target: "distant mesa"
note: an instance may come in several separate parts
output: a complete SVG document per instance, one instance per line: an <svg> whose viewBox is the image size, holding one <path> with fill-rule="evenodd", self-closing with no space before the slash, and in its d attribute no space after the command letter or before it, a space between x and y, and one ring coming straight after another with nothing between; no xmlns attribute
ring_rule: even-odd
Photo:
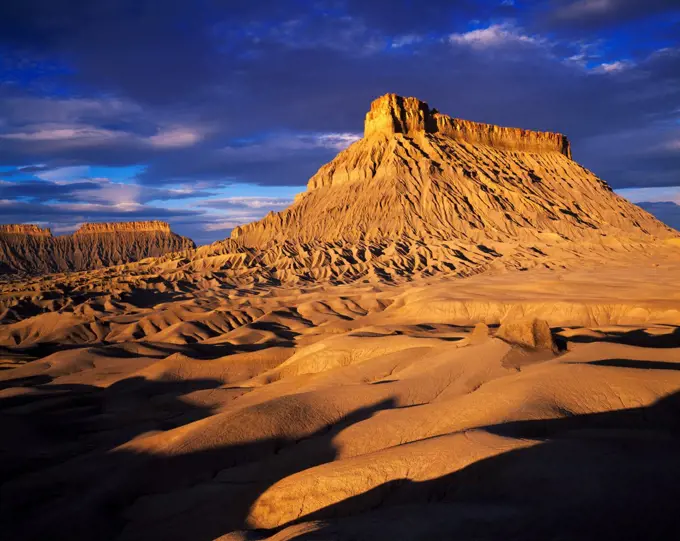
<svg viewBox="0 0 680 541"><path fill-rule="evenodd" d="M151 231L167 233L172 233L168 223L160 221L133 221L131 222L88 223L83 224L76 230L74 234L106 233L120 232L147 232Z"/></svg>
<svg viewBox="0 0 680 541"><path fill-rule="evenodd" d="M23 235L44 236L48 237L52 236L51 230L48 228L44 228L31 224L0 224L0 235Z"/></svg>
<svg viewBox="0 0 680 541"><path fill-rule="evenodd" d="M193 241L172 232L168 223L158 221L138 221L134 222L92 223L83 224L73 235L53 236L49 229L30 224L12 224L0 225L0 274L32 275L71 271L82 271L127 263L150 257L158 257L166 254L195 248Z"/></svg>

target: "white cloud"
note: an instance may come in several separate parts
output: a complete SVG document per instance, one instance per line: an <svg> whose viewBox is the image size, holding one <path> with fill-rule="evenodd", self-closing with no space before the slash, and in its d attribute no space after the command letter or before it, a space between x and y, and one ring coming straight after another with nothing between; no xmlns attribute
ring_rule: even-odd
<svg viewBox="0 0 680 541"><path fill-rule="evenodd" d="M124 212L129 212L143 209L144 205L134 202L123 202L112 205L115 209L120 210Z"/></svg>
<svg viewBox="0 0 680 541"><path fill-rule="evenodd" d="M410 45L420 42L423 38L416 34L407 34L398 36L392 39L391 46L393 48L399 48Z"/></svg>
<svg viewBox="0 0 680 541"><path fill-rule="evenodd" d="M467 46L481 49L497 47L509 44L540 44L544 41L541 37L527 35L510 23L492 25L486 28L478 29L463 33L456 33L449 35L449 42L454 44Z"/></svg>
<svg viewBox="0 0 680 541"><path fill-rule="evenodd" d="M236 196L232 197L210 199L202 202L197 206L217 208L232 207L242 207L252 209L262 209L281 208L289 206L293 200L282 198L274 198L251 196Z"/></svg>
<svg viewBox="0 0 680 541"><path fill-rule="evenodd" d="M228 229L232 229L243 224L247 223L253 220L247 219L243 220L227 220L211 223L204 226L204 231L216 231Z"/></svg>
<svg viewBox="0 0 680 541"><path fill-rule="evenodd" d="M662 187L640 188L633 188L616 190L617 193L623 197L634 203L647 202L673 202L680 205L680 186L676 186L674 187Z"/></svg>
<svg viewBox="0 0 680 541"><path fill-rule="evenodd" d="M68 167L57 168L45 171L40 171L33 174L42 180L54 182L60 184L80 181L87 176L89 170L89 166L72 166Z"/></svg>
<svg viewBox="0 0 680 541"><path fill-rule="evenodd" d="M319 147L336 149L337 150L343 150L355 142L361 139L361 135L356 133L330 133L326 134L317 134L313 139L313 144Z"/></svg>
<svg viewBox="0 0 680 541"><path fill-rule="evenodd" d="M176 148L192 146L203 138L203 134L196 129L177 127L166 129L159 129L158 134L147 137L137 135L131 132L99 128L89 125L55 124L31 124L12 132L0 134L0 139L19 141L28 144L51 144L70 147L79 147L94 146L116 142L123 142L134 146L149 145L155 148Z"/></svg>
<svg viewBox="0 0 680 541"><path fill-rule="evenodd" d="M12 140L31 142L67 142L75 146L98 144L104 142L108 142L114 139L126 136L125 132L120 132L88 126L52 125L38 125L36 126L30 126L23 131L11 133L0 134L0 138Z"/></svg>
<svg viewBox="0 0 680 541"><path fill-rule="evenodd" d="M236 196L216 199L207 199L200 202L195 206L211 210L207 216L215 219L204 226L204 231L216 231L228 229L262 219L269 211L278 212L292 204L292 199L268 197L248 196ZM219 208L219 214L216 213Z"/></svg>
<svg viewBox="0 0 680 541"><path fill-rule="evenodd" d="M73 196L80 201L124 207L137 206L140 204L140 197L142 194L143 187L135 184L112 183L107 181L99 185L98 189L88 190L77 190L73 192Z"/></svg>
<svg viewBox="0 0 680 541"><path fill-rule="evenodd" d="M600 73L615 73L623 71L632 67L632 63L627 61L616 61L608 63L603 63L592 70Z"/></svg>
<svg viewBox="0 0 680 541"><path fill-rule="evenodd" d="M171 148L192 146L202 139L202 134L195 130L187 128L173 128L166 130L162 130L156 135L149 137L148 140L152 146L160 148Z"/></svg>
<svg viewBox="0 0 680 541"><path fill-rule="evenodd" d="M229 229L261 219L266 213L264 212L255 212L251 209L237 209L229 211L228 216L217 218L213 223L208 223L203 227L207 231L214 231L218 230Z"/></svg>
<svg viewBox="0 0 680 541"><path fill-rule="evenodd" d="M287 134L278 134L270 137L258 143L242 146L231 146L223 148L221 152L236 161L245 162L269 160L276 159L295 151L304 151L323 148L339 151L344 149L361 138L361 134L355 133L329 132L331 133Z"/></svg>

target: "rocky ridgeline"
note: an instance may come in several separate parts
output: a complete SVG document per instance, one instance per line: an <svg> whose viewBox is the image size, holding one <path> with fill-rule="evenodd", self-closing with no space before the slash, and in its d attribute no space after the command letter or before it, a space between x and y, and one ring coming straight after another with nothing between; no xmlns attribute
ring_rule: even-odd
<svg viewBox="0 0 680 541"><path fill-rule="evenodd" d="M412 97L402 97L395 94L387 94L375 100L366 116L364 134L366 138L376 134L388 135L399 134L409 135L434 134L475 145L483 145L510 150L529 152L558 152L571 159L571 148L567 137L562 134L504 127L458 119L440 113L435 109L430 109L427 103Z"/></svg>
<svg viewBox="0 0 680 541"><path fill-rule="evenodd" d="M0 274L11 275L31 275L94 269L127 263L150 257L157 257L169 253L195 248L194 242L187 238L172 233L167 223L158 221L83 224L73 235L52 236L51 231L34 225L26 224L10 224L0 226Z"/></svg>
<svg viewBox="0 0 680 541"><path fill-rule="evenodd" d="M135 221L133 222L121 222L99 223L87 223L83 224L75 231L74 235L85 234L128 232L147 232L151 231L155 232L172 233L168 223L160 221Z"/></svg>

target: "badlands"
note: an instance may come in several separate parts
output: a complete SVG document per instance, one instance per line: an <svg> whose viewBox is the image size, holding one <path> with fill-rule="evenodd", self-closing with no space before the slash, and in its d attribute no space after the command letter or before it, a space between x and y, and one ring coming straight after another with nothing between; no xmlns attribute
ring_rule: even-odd
<svg viewBox="0 0 680 541"><path fill-rule="evenodd" d="M613 192L605 182L573 161L566 136L469 122L444 116L421 101L389 94L374 101L366 117L365 136L320 169L290 208L234 230L230 239L196 249L182 246L172 253L94 270L5 278L0 284L0 523L5 539L227 540L678 539L680 527L680 234Z"/></svg>
<svg viewBox="0 0 680 541"><path fill-rule="evenodd" d="M52 236L51 230L34 225L16 224L0 225L0 275L39 275L51 273L87 270L120 264L196 247L190 239L174 234L167 223L158 221L142 221L138 222L106 223L84 223L71 235Z"/></svg>

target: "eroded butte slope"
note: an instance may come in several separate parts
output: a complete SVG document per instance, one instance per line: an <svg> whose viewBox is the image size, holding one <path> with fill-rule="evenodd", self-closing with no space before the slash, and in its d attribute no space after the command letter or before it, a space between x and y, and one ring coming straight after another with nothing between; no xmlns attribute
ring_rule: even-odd
<svg viewBox="0 0 680 541"><path fill-rule="evenodd" d="M560 135L468 122L441 115L417 99L386 95L374 101L366 118L364 138L347 148L309 180L307 191L301 194L290 208L234 230L232 237L236 244L270 251L285 243L284 254L298 262L310 257L313 268L342 263L353 268L395 274L403 270L424 273L450 269L464 273L476 265L488 265L496 258L513 267L534 266L537 253L546 255L541 262L548 266L558 265L574 251L591 254L633 249L642 244L678 235L646 212L613 193L607 184L572 160L568 139ZM338 263L329 260L328 253L336 254Z"/></svg>
<svg viewBox="0 0 680 541"><path fill-rule="evenodd" d="M198 250L186 266L167 261L164 265L191 277L197 267L240 283L284 283L329 280L336 283L397 281L441 274L467 276L484 271L537 268L560 268L609 261L662 250L678 242L678 234L638 207L613 193L606 183L571 159L570 143L564 135L501 127L461 120L442 115L420 100L388 94L374 101L366 117L364 138L351 145L310 179L307 188L288 209L235 229L230 239Z"/></svg>
<svg viewBox="0 0 680 541"><path fill-rule="evenodd" d="M54 237L50 230L33 225L14 224L0 225L0 274L33 275L94 269L136 261L149 257L156 257L172 252L176 252L196 248L192 240L173 233L167 223L156 221L144 222L96 223L83 224L74 234Z"/></svg>

